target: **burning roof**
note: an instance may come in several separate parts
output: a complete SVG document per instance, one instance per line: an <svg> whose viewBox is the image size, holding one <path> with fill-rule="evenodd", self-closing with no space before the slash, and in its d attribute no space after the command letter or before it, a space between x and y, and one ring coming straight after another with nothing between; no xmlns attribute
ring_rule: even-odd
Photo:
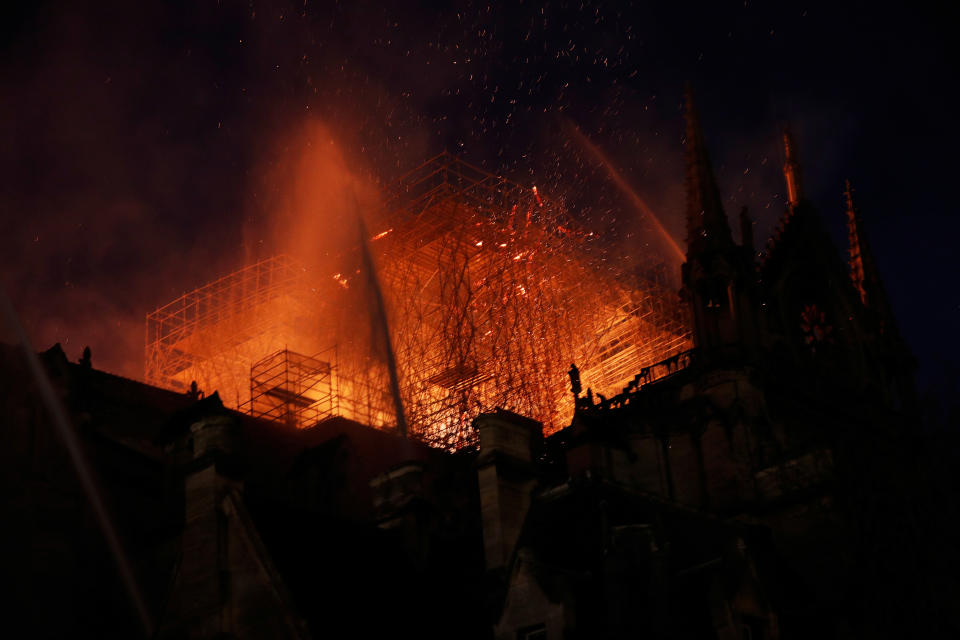
<svg viewBox="0 0 960 640"><path fill-rule="evenodd" d="M500 406L541 420L548 432L562 427L574 407L565 373L571 362L578 363L584 384L599 393L616 394L642 368L690 347L690 332L677 296L661 281L640 271L616 273L599 256L595 235L579 227L558 203L540 193L472 166L448 154L440 154L403 177L376 216L383 228L372 229L368 239L382 289L404 413L412 435L437 447L456 449L473 443L472 417ZM288 399L292 371L267 377L283 381L287 394L259 387L253 365L282 350L313 357L330 369L324 393L329 411L304 415L340 415L389 430L396 424L382 345L365 329L362 284L354 251L345 247L338 273L311 272L288 255L256 263L177 299L147 316L146 378L152 383L185 390L194 379L207 391L219 390L224 402L248 411L268 397L303 410L304 398ZM258 407L262 414L291 415L281 409Z"/></svg>

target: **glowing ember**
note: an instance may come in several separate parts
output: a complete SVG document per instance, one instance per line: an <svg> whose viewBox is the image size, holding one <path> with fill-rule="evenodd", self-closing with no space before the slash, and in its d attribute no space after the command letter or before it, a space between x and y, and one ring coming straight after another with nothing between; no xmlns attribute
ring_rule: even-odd
<svg viewBox="0 0 960 640"><path fill-rule="evenodd" d="M629 281L626 274L611 274L609 265L591 262L591 233L581 232L555 202L444 155L419 168L383 207L391 227L377 235L376 258L388 314L406 420L413 436L439 447L453 449L472 444L471 416L500 406L542 420L548 433L565 425L573 410L565 374L570 362L578 363L584 386L609 396L621 390L642 368L690 348L689 330L675 293L655 278ZM322 415L340 415L382 428L392 428L394 420L383 358L370 346L370 332L357 330L363 306L347 301L364 287L347 287L348 264L332 278L339 286L325 286L287 258L277 258L229 276L168 305L148 317L147 378L152 382L184 389L195 379L208 394L216 389L227 404L308 426ZM322 411L313 407L319 400L307 394L300 398L289 389L321 389L313 379L284 376L284 390L250 392L272 381L275 360L263 360L288 348L300 369L329 376L321 387L331 389ZM284 406L263 405L261 398L286 397ZM251 385L251 364L262 363L256 384ZM534 210L518 228L514 212ZM329 373L318 367L315 362L329 363Z"/></svg>

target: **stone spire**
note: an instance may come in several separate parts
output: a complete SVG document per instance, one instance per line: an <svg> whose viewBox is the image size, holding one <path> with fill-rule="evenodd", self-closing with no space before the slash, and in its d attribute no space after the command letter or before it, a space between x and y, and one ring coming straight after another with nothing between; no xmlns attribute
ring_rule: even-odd
<svg viewBox="0 0 960 640"><path fill-rule="evenodd" d="M915 385L913 378L916 362L899 331L888 296L883 285L862 219L853 201L853 189L849 181L845 180L845 195L849 242L851 280L867 312L867 317L873 319L883 339L880 344L884 358L892 358L893 365L887 370L891 375L885 384L894 406L899 406L907 411L915 411L917 401Z"/></svg>
<svg viewBox="0 0 960 640"><path fill-rule="evenodd" d="M877 312L880 316L884 325L893 325L893 313L879 273L866 229L859 212L853 201L853 189L849 180L845 180L845 195L849 243L851 279L865 306Z"/></svg>
<svg viewBox="0 0 960 640"><path fill-rule="evenodd" d="M688 261L692 254L701 252L709 248L725 248L732 245L731 231L722 204L719 192L709 160L701 127L693 96L692 88L688 85L686 89L687 200L687 249Z"/></svg>
<svg viewBox="0 0 960 640"><path fill-rule="evenodd" d="M692 315L695 346L713 354L740 352L744 348L751 348L756 335L750 284L756 279L753 262L745 259L747 254L752 254L752 231L748 215L741 216L741 227L748 227L743 237L747 250L735 244L708 156L703 133L689 84L686 91L687 227L687 249L686 260L681 269L682 297L689 302Z"/></svg>
<svg viewBox="0 0 960 640"><path fill-rule="evenodd" d="M783 139L785 158L783 169L787 190L787 195L788 203L791 209L795 208L803 196L802 182L800 168L797 158L796 148L789 130L785 129L783 133Z"/></svg>
<svg viewBox="0 0 960 640"><path fill-rule="evenodd" d="M872 262L863 232L862 222L854 205L852 194L853 190L848 178L845 182L845 194L849 248L849 260L851 280L865 306L870 306L871 301L867 292L866 280L865 257L867 262Z"/></svg>

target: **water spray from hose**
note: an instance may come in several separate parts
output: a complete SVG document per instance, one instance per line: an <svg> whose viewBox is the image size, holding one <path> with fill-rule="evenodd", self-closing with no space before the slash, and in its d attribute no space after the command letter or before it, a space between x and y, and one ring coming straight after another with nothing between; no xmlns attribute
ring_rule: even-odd
<svg viewBox="0 0 960 640"><path fill-rule="evenodd" d="M562 123L570 134L598 163L602 165L615 185L626 195L637 210L650 221L670 250L671 255L683 263L686 259L685 253L677 242L666 229L656 214L640 197L616 168L603 151L598 147L568 118L563 118Z"/></svg>
<svg viewBox="0 0 960 640"><path fill-rule="evenodd" d="M152 637L154 628L153 622L129 561L105 504L102 493L97 485L94 474L64 407L36 353L33 349L13 307L5 293L0 288L0 311L8 326L14 331L24 356L30 376L48 413L50 419L67 452L83 491L89 503L115 563L127 595L139 619L146 637Z"/></svg>
<svg viewBox="0 0 960 640"><path fill-rule="evenodd" d="M396 361L389 329L389 325L383 296L369 244L369 238L358 202L354 194L353 200L360 239L360 243L362 259L362 269L366 275L368 288L371 298L371 319L374 331L380 334L385 350L385 356L390 382L391 395L393 399L398 431L402 438L408 438L408 432L400 389Z"/></svg>

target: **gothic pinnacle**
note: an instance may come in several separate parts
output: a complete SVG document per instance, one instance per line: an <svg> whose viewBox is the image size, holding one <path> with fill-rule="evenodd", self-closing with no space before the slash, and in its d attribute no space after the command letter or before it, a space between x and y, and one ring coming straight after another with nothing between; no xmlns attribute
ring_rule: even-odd
<svg viewBox="0 0 960 640"><path fill-rule="evenodd" d="M795 208L803 196L802 184L800 166L797 157L795 145L789 130L785 129L783 132L783 140L785 159L783 170L785 182L786 182L788 203L791 208Z"/></svg>
<svg viewBox="0 0 960 640"><path fill-rule="evenodd" d="M704 137L694 101L692 89L688 83L686 91L687 199L687 232L688 254L702 249L706 246L732 244L730 229L707 153Z"/></svg>
<svg viewBox="0 0 960 640"><path fill-rule="evenodd" d="M859 294L863 304L867 305L869 301L865 284L866 278L864 263L862 230L858 214L854 205L852 194L853 190L849 178L845 182L845 194L848 233L850 274L852 282Z"/></svg>

